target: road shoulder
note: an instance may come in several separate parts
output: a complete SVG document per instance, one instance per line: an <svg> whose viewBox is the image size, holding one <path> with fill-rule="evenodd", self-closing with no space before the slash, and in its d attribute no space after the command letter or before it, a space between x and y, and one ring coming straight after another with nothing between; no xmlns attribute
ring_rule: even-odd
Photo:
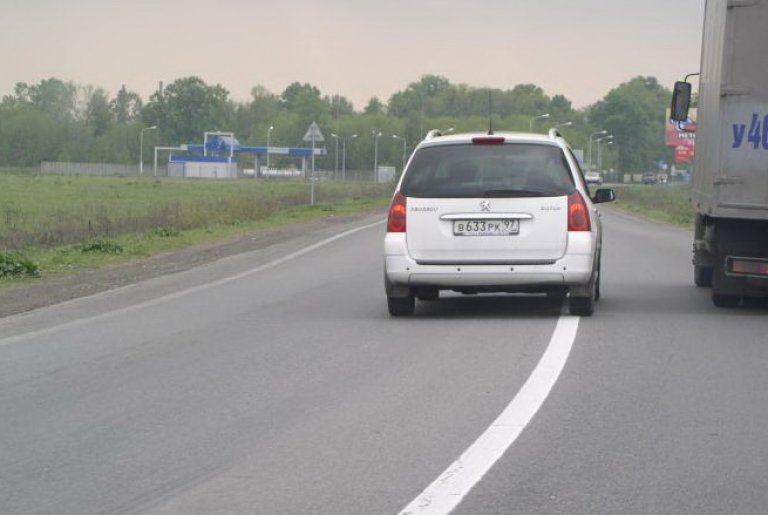
<svg viewBox="0 0 768 515"><path fill-rule="evenodd" d="M0 290L0 318L21 313L125 286L161 276L181 272L234 255L266 248L281 242L306 237L308 233L326 231L331 227L341 231L346 227L370 219L382 218L386 215L380 210L376 210L341 216L331 216L311 221L291 224L209 242L105 267L52 278L42 278L38 282L21 284Z"/></svg>

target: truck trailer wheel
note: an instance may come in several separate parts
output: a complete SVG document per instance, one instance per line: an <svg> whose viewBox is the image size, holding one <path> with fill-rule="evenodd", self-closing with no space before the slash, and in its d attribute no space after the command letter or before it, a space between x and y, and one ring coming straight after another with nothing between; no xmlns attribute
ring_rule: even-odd
<svg viewBox="0 0 768 515"><path fill-rule="evenodd" d="M711 267L709 267L694 265L694 282L697 287L712 287L713 281L713 271Z"/></svg>
<svg viewBox="0 0 768 515"><path fill-rule="evenodd" d="M737 307L741 299L741 297L737 295L726 294L722 294L713 292L712 296L712 300L713 304L717 307L724 308L733 308Z"/></svg>

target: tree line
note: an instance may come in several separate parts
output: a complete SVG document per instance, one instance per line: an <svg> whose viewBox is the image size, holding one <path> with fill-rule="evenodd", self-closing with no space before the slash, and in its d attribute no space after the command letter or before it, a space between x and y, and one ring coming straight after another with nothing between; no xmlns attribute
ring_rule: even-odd
<svg viewBox="0 0 768 515"><path fill-rule="evenodd" d="M601 100L585 109L576 109L564 95L548 96L539 86L523 83L505 91L452 83L441 76L426 75L384 101L374 96L362 110L355 110L351 102L342 95L325 95L312 84L294 82L278 95L259 85L252 88L249 101L236 102L221 84L207 84L198 77L184 77L159 87L147 100L123 86L114 95L100 88L49 78L35 84L17 83L12 94L5 96L0 104L0 167L36 167L43 161L138 163L141 129L157 127L144 133L144 162L152 160L152 147L201 142L204 131L218 130L232 132L245 145L307 146L301 139L312 121L318 122L326 138L327 155L317 165L324 169L341 168L342 150L346 145L347 170L372 170L374 147L377 142L379 164L401 167L404 149L408 154L430 128L459 132L487 130L491 122L495 130L544 131L557 125L574 148L587 149L591 136L603 130L614 135L614 145L606 150L603 162L624 172L642 172L653 168L658 160L670 160L672 151L664 146L664 111L672 94L653 77L637 77L613 89ZM273 166L285 166L288 158L273 157Z"/></svg>

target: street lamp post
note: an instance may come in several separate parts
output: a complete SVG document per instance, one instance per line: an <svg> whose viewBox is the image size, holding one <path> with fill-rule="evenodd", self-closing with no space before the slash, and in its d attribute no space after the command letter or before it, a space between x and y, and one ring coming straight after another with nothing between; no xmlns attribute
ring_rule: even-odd
<svg viewBox="0 0 768 515"><path fill-rule="evenodd" d="M267 147L266 154L267 160L266 167L268 171L270 168L270 137L271 133L274 128L275 127L271 125L268 129L267 132Z"/></svg>
<svg viewBox="0 0 768 515"><path fill-rule="evenodd" d="M608 130L601 130L591 134L589 138L588 155L589 166L588 170L591 171L593 167L593 159L592 148L593 138L596 136L608 134Z"/></svg>
<svg viewBox="0 0 768 515"><path fill-rule="evenodd" d="M354 134L346 138L346 136L343 140L342 163L342 180L345 181L346 179L346 145L347 139L353 139L357 138L359 134Z"/></svg>
<svg viewBox="0 0 768 515"><path fill-rule="evenodd" d="M401 174L404 170L406 163L406 153L407 143L405 138L398 135L392 134L393 139L402 140L403 144L403 150L402 165Z"/></svg>
<svg viewBox="0 0 768 515"><path fill-rule="evenodd" d="M378 142L379 138L383 133L379 130L372 130L372 134L374 138L374 160L373 177L374 183L378 183Z"/></svg>
<svg viewBox="0 0 768 515"><path fill-rule="evenodd" d="M356 138L358 137L357 133L350 136L340 136L336 134L332 133L331 136L336 139L337 144L339 140L341 140L342 146L342 162L341 164L342 168L342 172L341 176L343 181L347 180L346 179L346 148L347 140Z"/></svg>
<svg viewBox="0 0 768 515"><path fill-rule="evenodd" d="M545 119L550 117L550 113L547 113L534 117L529 120L529 132L533 132L533 125L536 120L541 119Z"/></svg>
<svg viewBox="0 0 768 515"><path fill-rule="evenodd" d="M612 164L613 166L611 170L612 171L611 175L614 181L619 182L619 158L621 151L620 146L614 141L612 144L614 149L613 154Z"/></svg>
<svg viewBox="0 0 768 515"><path fill-rule="evenodd" d="M609 145L613 144L613 136L611 135L603 138L599 138L596 140L597 146L597 169L598 173L601 173L602 167L602 150L601 143L605 143L605 144Z"/></svg>
<svg viewBox="0 0 768 515"><path fill-rule="evenodd" d="M599 168L600 158L600 148L601 150L600 144L603 143L607 143L612 142L613 138L613 135L607 135L601 138L597 138L593 141L596 143L597 147L597 152L596 163L598 164L598 168Z"/></svg>
<svg viewBox="0 0 768 515"><path fill-rule="evenodd" d="M345 139L337 134L331 132L330 136L335 139L335 145L336 149L335 154L335 162L333 178L334 180L338 180L338 169L339 159L338 152L339 142L340 138L342 141Z"/></svg>
<svg viewBox="0 0 768 515"><path fill-rule="evenodd" d="M158 126L152 126L150 127L146 127L141 129L140 134L140 153L139 170L139 174L143 176L143 147L144 131L151 130L156 130Z"/></svg>
<svg viewBox="0 0 768 515"><path fill-rule="evenodd" d="M559 129L563 127L572 126L573 124L573 122L572 121L568 121L557 125L556 124L555 129Z"/></svg>

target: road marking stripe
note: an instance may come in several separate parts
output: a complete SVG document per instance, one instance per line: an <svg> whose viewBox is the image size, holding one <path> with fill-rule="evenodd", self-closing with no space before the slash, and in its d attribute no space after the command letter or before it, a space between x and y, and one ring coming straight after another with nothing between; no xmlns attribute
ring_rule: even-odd
<svg viewBox="0 0 768 515"><path fill-rule="evenodd" d="M501 457L514 442L533 418L550 393L566 363L577 333L580 318L564 315L559 318L549 344L536 367L516 396L498 417L475 442L430 485L399 513L401 515L445 515L450 513Z"/></svg>
<svg viewBox="0 0 768 515"><path fill-rule="evenodd" d="M122 314L129 313L183 297L190 294L199 292L243 279L247 277L273 268L302 256L356 233L386 223L383 221L378 221L340 233L277 259L241 273L206 283L122 308L92 316L58 324L44 329L24 333L0 339L0 347L28 339L55 333L62 330L74 328ZM94 298L109 292L102 292L92 296L75 299L75 302Z"/></svg>

